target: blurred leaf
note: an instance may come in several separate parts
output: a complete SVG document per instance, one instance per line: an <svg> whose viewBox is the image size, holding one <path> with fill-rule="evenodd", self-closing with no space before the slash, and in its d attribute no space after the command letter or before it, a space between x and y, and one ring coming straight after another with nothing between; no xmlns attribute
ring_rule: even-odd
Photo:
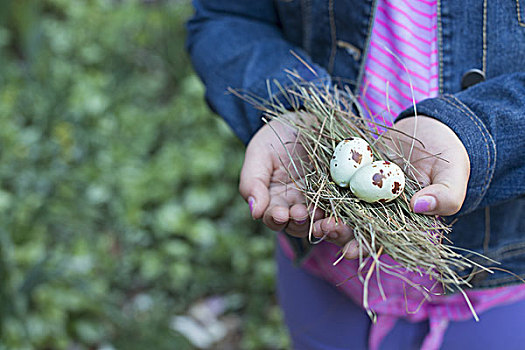
<svg viewBox="0 0 525 350"><path fill-rule="evenodd" d="M174 315L185 314L193 304L211 295L232 295L231 312L239 313L241 329L211 348L285 349L289 343L274 298L274 237L251 219L246 205L237 192L238 174L243 160L243 146L221 119L211 114L203 100L204 87L192 71L184 47L184 22L192 12L189 0L138 1L90 0L5 0L0 2L0 230L0 349L193 349L185 337L169 327Z"/></svg>

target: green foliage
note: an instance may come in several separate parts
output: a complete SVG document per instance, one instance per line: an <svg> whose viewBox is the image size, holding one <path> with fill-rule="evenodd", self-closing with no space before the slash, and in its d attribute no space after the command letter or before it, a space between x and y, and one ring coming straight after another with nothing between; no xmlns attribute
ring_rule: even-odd
<svg viewBox="0 0 525 350"><path fill-rule="evenodd" d="M287 348L288 342L274 297L273 237L249 218L247 207L235 190L244 148L220 119L210 114L203 101L203 87L190 68L184 49L184 21L192 13L188 1L133 1L3 0L0 5L0 349L193 349L188 341L169 327L173 316L185 313L194 302L211 295L236 296L237 303L226 312L242 315L240 341L232 348L255 349Z"/></svg>

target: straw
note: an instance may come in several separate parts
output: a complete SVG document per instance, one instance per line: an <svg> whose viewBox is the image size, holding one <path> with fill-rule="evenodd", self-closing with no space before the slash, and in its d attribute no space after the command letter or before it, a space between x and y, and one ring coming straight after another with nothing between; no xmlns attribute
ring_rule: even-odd
<svg viewBox="0 0 525 350"><path fill-rule="evenodd" d="M297 141L307 153L300 158L288 151L289 162L288 175L293 179L293 174L304 174L300 181L294 180L295 186L304 194L309 210L321 209L327 217L334 217L339 224L352 226L359 249L359 272L357 277L363 285L364 305L372 319L374 315L368 304L368 285L375 269L376 274L385 273L399 278L421 292L426 300L430 292L404 277L407 271L427 275L430 279L443 286L444 292L459 292L464 295L468 305L472 307L463 289L470 286L470 276L463 276L459 273L477 268L492 272L458 252L463 250L453 246L447 236L452 229L438 217L414 213L410 208L410 198L422 188L416 179L417 170L401 151L403 146L394 135L410 138L410 155L415 146L424 150L424 145L413 135L407 135L394 128L375 121L366 114L366 107L359 104L357 96L353 95L348 87L343 90L323 84L303 81L297 73L290 72L291 84L286 88L274 81L279 90L281 99L266 100L255 96L232 91L264 112L266 120L278 121L294 129L297 134ZM396 162L404 169L406 177L404 193L393 201L386 203L367 203L356 198L348 189L337 186L330 178L330 160L336 145L341 141L351 137L359 137L366 140L371 146L375 159ZM382 254L387 254L396 261L398 265L388 265L378 257ZM311 232L313 219L311 220L309 240L313 244ZM376 276L383 296L380 277ZM427 157L436 157L446 162L434 153ZM279 101L288 101L286 105ZM475 318L477 314L471 309ZM282 147L286 146L281 139ZM349 280L357 276L349 276ZM381 131L388 131L388 135Z"/></svg>

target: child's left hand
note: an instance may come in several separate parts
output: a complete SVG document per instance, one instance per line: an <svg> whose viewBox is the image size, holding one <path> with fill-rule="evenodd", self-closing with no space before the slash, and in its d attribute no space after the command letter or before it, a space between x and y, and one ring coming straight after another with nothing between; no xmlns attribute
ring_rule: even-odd
<svg viewBox="0 0 525 350"><path fill-rule="evenodd" d="M283 230L294 237L306 237L309 231L310 215L303 193L297 189L296 184L301 182L302 175L300 169L296 172L289 155L291 154L296 162L301 158L306 156L305 152L296 141L297 137L295 131L278 120L272 120L261 128L253 137L247 147L243 166L241 171L239 189L241 194L249 204L253 219L261 219L266 226L275 231ZM322 211L318 210L313 214L317 220L323 217ZM294 174L290 177L290 172Z"/></svg>

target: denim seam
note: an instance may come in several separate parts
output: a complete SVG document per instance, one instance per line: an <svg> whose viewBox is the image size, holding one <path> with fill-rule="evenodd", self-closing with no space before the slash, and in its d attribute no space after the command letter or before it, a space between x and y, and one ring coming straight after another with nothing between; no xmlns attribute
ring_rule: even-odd
<svg viewBox="0 0 525 350"><path fill-rule="evenodd" d="M443 56L442 33L442 24L441 1L437 0L437 13L438 45L438 49L439 71L439 83L438 81L439 89L439 94L443 94Z"/></svg>
<svg viewBox="0 0 525 350"><path fill-rule="evenodd" d="M490 207L488 206L486 207L485 208L485 214L484 212L485 218L485 231L483 243L483 251L485 254L488 250L490 241L491 232L490 217Z"/></svg>
<svg viewBox="0 0 525 350"><path fill-rule="evenodd" d="M496 261L500 261L509 259L525 255L525 249L521 247L521 249L514 250L497 254L491 254L490 257Z"/></svg>
<svg viewBox="0 0 525 350"><path fill-rule="evenodd" d="M511 282L519 281L521 277L521 279L525 279L525 274L518 274L510 276L492 279L488 279L477 285L474 287L495 287L502 286L504 283Z"/></svg>
<svg viewBox="0 0 525 350"><path fill-rule="evenodd" d="M488 166L486 170L483 187L479 197L475 203L474 202L473 208L477 207L481 201L485 194L488 189L490 182L492 179L494 165L490 154L489 141L494 144L492 137L481 122L477 120L477 116L465 105L459 100L455 97L451 95L444 96L444 100L457 108L473 122L481 133L485 142L486 148ZM494 151L494 159L496 159L496 153L497 151L493 145Z"/></svg>
<svg viewBox="0 0 525 350"><path fill-rule="evenodd" d="M331 75L333 72L335 62L335 58L337 50L337 36L335 19L334 14L334 0L329 0L328 2L329 22L330 26L331 44L330 54L328 67L328 71Z"/></svg>
<svg viewBox="0 0 525 350"><path fill-rule="evenodd" d="M486 66L487 57L487 8L487 0L484 0L483 7L483 42L482 47L483 51L482 58L482 70L486 75L486 71L487 65Z"/></svg>
<svg viewBox="0 0 525 350"><path fill-rule="evenodd" d="M302 46L307 53L311 56L311 44L312 26L311 15L312 17L311 10L311 0L302 0L301 3L302 14L303 30L303 35Z"/></svg>
<svg viewBox="0 0 525 350"><path fill-rule="evenodd" d="M520 0L516 0L516 6L518 22L520 26L525 27L525 22L522 21L521 14L520 4Z"/></svg>
<svg viewBox="0 0 525 350"><path fill-rule="evenodd" d="M523 248L518 250L510 252L511 253L506 253L498 257L497 259L502 260L506 259L510 259L516 257L525 255L525 248L524 250Z"/></svg>
<svg viewBox="0 0 525 350"><path fill-rule="evenodd" d="M521 243L516 243L507 245L497 250L493 253L494 256L498 258L507 258L507 257L519 255L525 253L525 242L519 242ZM508 255L505 255L509 252L512 252Z"/></svg>
<svg viewBox="0 0 525 350"><path fill-rule="evenodd" d="M510 244L497 250L497 251L490 255L491 258L498 261L505 259L510 259L519 256L525 255L525 241L520 243ZM493 278L487 279L480 283L475 286L478 287L483 286L487 287L500 285L509 282L513 282L520 279L520 278L525 279L525 274L515 274L505 277Z"/></svg>
<svg viewBox="0 0 525 350"><path fill-rule="evenodd" d="M482 135L484 139L486 147L487 153L487 161L489 165L486 170L484 182L485 184L482 192L486 191L490 182L489 175L491 171L491 167L492 159L491 161L490 151L486 135L488 133L489 139L492 139L491 135L479 125L483 123L477 121L476 119L478 119L472 111L465 105L459 100L455 97L451 95L447 95L446 97L453 99L454 100L448 102L457 108L472 120L478 128Z"/></svg>
<svg viewBox="0 0 525 350"><path fill-rule="evenodd" d="M365 44L363 49L362 60L358 73L357 80L356 78L357 83L355 87L354 93L356 96L359 95L359 90L361 86L364 74L366 60L367 58L371 40L373 24L376 12L377 4L377 0L372 0L371 11L368 20L367 35Z"/></svg>

